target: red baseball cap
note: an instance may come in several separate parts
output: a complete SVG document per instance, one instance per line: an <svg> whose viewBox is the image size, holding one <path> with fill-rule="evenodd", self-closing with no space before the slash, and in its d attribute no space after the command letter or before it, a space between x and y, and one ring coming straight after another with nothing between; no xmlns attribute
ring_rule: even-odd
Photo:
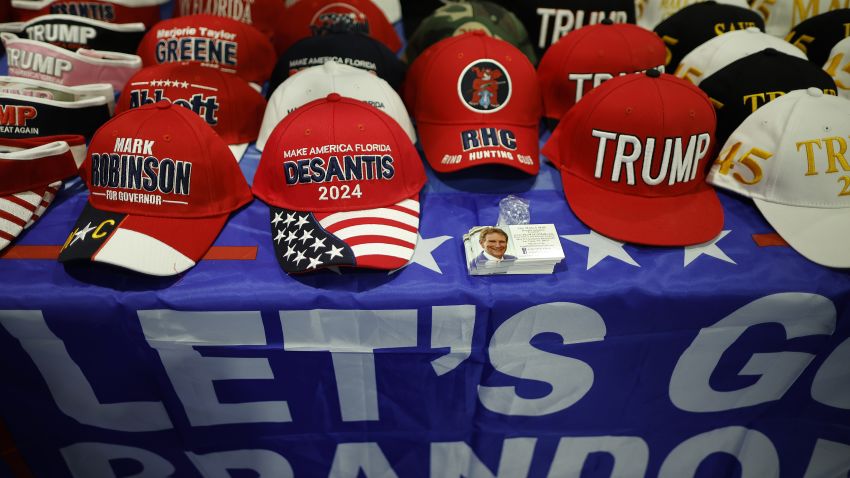
<svg viewBox="0 0 850 478"><path fill-rule="evenodd" d="M284 118L272 132L265 146L253 183L253 193L269 205L275 253L282 268L289 273L298 273L333 266L348 266L392 270L405 265L412 257L418 237L419 213L419 192L427 180L421 160L409 137L395 121L385 113L361 101L331 93L326 97L309 102Z"/></svg>
<svg viewBox="0 0 850 478"><path fill-rule="evenodd" d="M482 164L499 164L513 167L529 174L537 174L539 167L539 125L542 103L534 67L525 55L510 43L490 37L480 30L445 39L428 48L434 50L433 54L422 54L424 64L419 68L413 68L419 76L416 81L413 113L418 127L420 142L430 165L438 172L451 172Z"/></svg>
<svg viewBox="0 0 850 478"><path fill-rule="evenodd" d="M723 211L715 191L705 180L713 149L716 122L714 109L708 97L690 82L650 69L646 74L628 75L611 79L593 90L565 114L544 149L544 155L558 157L566 199L576 216L595 231L617 240L633 243L666 246L692 245L709 241L720 233L723 225Z"/></svg>
<svg viewBox="0 0 850 478"><path fill-rule="evenodd" d="M23 21L49 14L66 14L84 17L111 23L122 24L140 22L149 28L160 20L161 6L169 1L167 0L89 0L82 2L71 0L11 0L13 16L17 21Z"/></svg>
<svg viewBox="0 0 850 478"><path fill-rule="evenodd" d="M275 65L276 55L269 39L256 29L250 25L228 18L204 14L197 14L164 20L153 26L140 42L137 53L141 58L144 66L176 62L197 62L217 67L226 72L233 73L252 83L261 84L268 80Z"/></svg>
<svg viewBox="0 0 850 478"><path fill-rule="evenodd" d="M537 73L543 95L544 116L558 120L586 93L603 82L617 76L644 71L651 68L664 70L666 51L663 41L653 32L632 24L621 23L615 24L608 19L601 23L583 27L562 37L546 51L538 67Z"/></svg>
<svg viewBox="0 0 850 478"><path fill-rule="evenodd" d="M252 26L263 34L271 42L280 26L281 18L285 6L283 0L235 0L225 1L193 0L176 0L173 13L174 17L191 16L202 14L228 18Z"/></svg>
<svg viewBox="0 0 850 478"><path fill-rule="evenodd" d="M266 105L266 99L241 78L200 64L170 63L143 68L128 81L116 105L116 112L121 112L133 108L159 101L169 101L190 109L206 121L230 147L236 160L240 160L249 143L257 139Z"/></svg>
<svg viewBox="0 0 850 478"><path fill-rule="evenodd" d="M211 246L231 213L252 200L250 189L226 144L199 116L188 109L163 101L129 110L119 114L102 126L94 135L80 173L90 191L89 200L60 252L59 261L88 260L110 264L151 275L166 276L178 274L194 266Z"/></svg>
<svg viewBox="0 0 850 478"><path fill-rule="evenodd" d="M40 139L0 139L0 250L4 249L25 229L41 216L50 203L65 179L76 174L77 168L69 144L63 141L54 141L46 142ZM71 138L84 139L81 135Z"/></svg>
<svg viewBox="0 0 850 478"><path fill-rule="evenodd" d="M398 52L402 47L402 42L394 28L380 8L369 0L301 0L286 8L275 36L275 47L278 52L283 52L299 39L331 32L357 32L365 34L378 40L394 52Z"/></svg>

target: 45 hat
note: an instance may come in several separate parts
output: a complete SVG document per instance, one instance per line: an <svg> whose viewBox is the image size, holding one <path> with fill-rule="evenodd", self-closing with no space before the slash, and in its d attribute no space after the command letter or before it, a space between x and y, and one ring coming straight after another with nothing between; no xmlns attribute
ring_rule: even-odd
<svg viewBox="0 0 850 478"><path fill-rule="evenodd" d="M125 53L134 53L146 30L145 25L140 22L121 24L111 23L73 15L58 14L40 16L24 22L17 22L0 24L0 31L7 31L32 40L41 41L72 50L84 48L113 51Z"/></svg>
<svg viewBox="0 0 850 478"><path fill-rule="evenodd" d="M275 256L286 273L297 273L333 266L344 266L391 270L401 267L411 259L417 242L420 211L419 192L427 180L420 157L407 135L395 121L380 110L360 101L333 94L306 104L287 116L272 132L265 146L253 183L253 193L268 204Z"/></svg>
<svg viewBox="0 0 850 478"><path fill-rule="evenodd" d="M274 66L276 56L270 40L253 26L228 18L205 14L196 14L160 21L142 39L137 52L145 66L167 63L196 62L219 68L226 72L234 73L246 80L260 85L267 81Z"/></svg>
<svg viewBox="0 0 850 478"><path fill-rule="evenodd" d="M719 234L723 225L723 211L716 193L704 180L714 144L715 112L707 96L689 82L650 69L646 74L627 75L609 80L589 93L564 116L544 149L544 154L558 158L565 195L571 209L582 222L599 233L620 241L661 246L693 245L709 241Z"/></svg>
<svg viewBox="0 0 850 478"><path fill-rule="evenodd" d="M483 164L498 164L515 168L529 174L537 174L539 167L539 124L542 111L542 101L534 67L525 55L510 43L488 36L479 30L442 40L428 49L434 54L423 54L416 63L423 62L422 67L412 66L410 70L419 72L404 89L415 93L413 112L417 124L420 142L429 163L437 172L451 172Z"/></svg>
<svg viewBox="0 0 850 478"><path fill-rule="evenodd" d="M607 20L600 24L583 27L562 38L546 51L537 70L538 77L543 94L544 116L557 120L589 91L603 82L616 76L639 72L652 68L664 70L665 52L664 44L654 33L632 24L615 24Z"/></svg>
<svg viewBox="0 0 850 478"><path fill-rule="evenodd" d="M240 77L223 72L219 69L196 64L167 63L144 68L129 80L119 99L116 109L119 112L160 101L169 101L193 111L215 130L228 145L237 161L241 159L249 143L256 140L260 127L263 112L266 106L265 98Z"/></svg>
<svg viewBox="0 0 850 478"><path fill-rule="evenodd" d="M708 179L711 184L752 198L759 210L780 235L799 253L816 263L831 267L850 267L850 253L846 239L850 233L850 167L846 155L850 133L850 100L825 94L816 87L791 92L765 105L744 120L728 139L712 167Z"/></svg>
<svg viewBox="0 0 850 478"><path fill-rule="evenodd" d="M90 191L89 200L62 248L58 261L88 260L110 264L154 276L168 276L178 274L192 267L200 260L219 234L231 213L251 201L250 189L226 144L205 121L189 109L163 101L122 112L98 130L91 142L80 173Z"/></svg>
<svg viewBox="0 0 850 478"><path fill-rule="evenodd" d="M828 59L823 68L832 77L835 82L839 96L850 99L850 36L836 44L833 48Z"/></svg>
<svg viewBox="0 0 850 478"><path fill-rule="evenodd" d="M824 64L829 57L831 49L839 42L845 38L850 37L850 8L845 7L812 16L796 25L785 37L787 41L801 49L805 53L809 60L819 66Z"/></svg>
<svg viewBox="0 0 850 478"><path fill-rule="evenodd" d="M76 174L77 168L69 145L63 141L55 141L44 143L32 142L24 144L17 140L0 140L0 250L4 249L25 229L34 223L44 212L61 186L63 180Z"/></svg>

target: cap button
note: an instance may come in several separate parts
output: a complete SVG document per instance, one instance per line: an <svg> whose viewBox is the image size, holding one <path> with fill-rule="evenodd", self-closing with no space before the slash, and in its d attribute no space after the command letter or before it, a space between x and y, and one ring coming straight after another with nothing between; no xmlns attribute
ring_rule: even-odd
<svg viewBox="0 0 850 478"><path fill-rule="evenodd" d="M162 100L154 104L159 109L167 109L171 107L171 102Z"/></svg>
<svg viewBox="0 0 850 478"><path fill-rule="evenodd" d="M761 33L761 31L759 28L755 27L748 27L744 30L751 33Z"/></svg>
<svg viewBox="0 0 850 478"><path fill-rule="evenodd" d="M600 23L600 24L607 25L612 25L615 23L609 18L604 18Z"/></svg>
<svg viewBox="0 0 850 478"><path fill-rule="evenodd" d="M341 97L338 93L331 93L326 97L327 101L333 102L337 102L340 101Z"/></svg>
<svg viewBox="0 0 850 478"><path fill-rule="evenodd" d="M477 29L475 31L474 29L471 33L476 36L485 36L486 34L483 30Z"/></svg>
<svg viewBox="0 0 850 478"><path fill-rule="evenodd" d="M658 78L661 76L661 72L659 70L652 68L654 69L648 69L645 73L647 77L654 78Z"/></svg>
<svg viewBox="0 0 850 478"><path fill-rule="evenodd" d="M763 50L763 54L770 56L775 56L779 53L776 49L772 48L767 48Z"/></svg>
<svg viewBox="0 0 850 478"><path fill-rule="evenodd" d="M814 97L819 97L823 96L823 91L818 88L814 87L810 87L806 90L808 94L808 95Z"/></svg>
<svg viewBox="0 0 850 478"><path fill-rule="evenodd" d="M324 63L323 66L326 71L332 71L336 69L337 69L338 63L334 62L336 61L329 60Z"/></svg>

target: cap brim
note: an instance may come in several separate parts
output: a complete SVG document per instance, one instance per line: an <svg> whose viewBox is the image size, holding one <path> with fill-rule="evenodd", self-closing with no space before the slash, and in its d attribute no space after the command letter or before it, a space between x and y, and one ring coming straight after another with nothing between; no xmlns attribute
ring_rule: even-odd
<svg viewBox="0 0 850 478"><path fill-rule="evenodd" d="M525 126L490 124L477 124L449 125L418 122L419 140L428 162L436 172L448 173L480 165L495 164L511 167L532 175L538 174L539 168L539 132L537 126ZM461 138L464 131L480 129L481 127L494 128L500 131L508 130L514 133L516 148L512 149L502 146L485 146L464 151Z"/></svg>
<svg viewBox="0 0 850 478"><path fill-rule="evenodd" d="M229 214L203 218L181 219L130 215L99 210L87 203L59 256L59 262L86 260L109 264L149 275L160 276L172 276L183 272L194 266L203 256L215 240L227 220Z"/></svg>
<svg viewBox="0 0 850 478"><path fill-rule="evenodd" d="M811 261L828 267L843 268L850 268L850 250L847 246L846 239L850 233L850 223L847 219L847 208L817 208L785 205L754 198L755 204L770 224L791 247Z"/></svg>
<svg viewBox="0 0 850 478"><path fill-rule="evenodd" d="M715 238L723 228L723 210L716 193L706 182L693 193L671 197L646 197L624 194L603 189L562 169L561 174L566 197L570 207L579 219L594 230L613 239L631 243L662 246L682 246L700 244Z"/></svg>
<svg viewBox="0 0 850 478"><path fill-rule="evenodd" d="M233 144L227 145L233 154L236 161L240 162L249 144L247 143L242 143L238 144Z"/></svg>
<svg viewBox="0 0 850 478"><path fill-rule="evenodd" d="M324 213L312 213L269 206L273 246L279 263L286 273L301 273L334 266L341 266L387 270L397 269L408 263L412 257L418 238L419 216L419 197L418 193L409 198L385 207L352 211Z"/></svg>
<svg viewBox="0 0 850 478"><path fill-rule="evenodd" d="M42 216L62 187L64 182L58 181L53 183L52 183L45 188L39 204L24 228L25 229L30 227Z"/></svg>
<svg viewBox="0 0 850 478"><path fill-rule="evenodd" d="M44 193L44 188L30 190L4 196L0 196L0 250L4 249L8 245L21 233L29 222L42 200Z"/></svg>

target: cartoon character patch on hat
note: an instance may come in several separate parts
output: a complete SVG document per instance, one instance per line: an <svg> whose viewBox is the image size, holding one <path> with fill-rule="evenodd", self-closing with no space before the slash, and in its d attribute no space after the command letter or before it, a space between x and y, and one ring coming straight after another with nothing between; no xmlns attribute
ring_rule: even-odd
<svg viewBox="0 0 850 478"><path fill-rule="evenodd" d="M475 61L465 68L459 78L458 85L458 92L465 105L474 111L488 113L497 111L507 104L511 95L510 77L502 65L495 61L487 59Z"/></svg>

